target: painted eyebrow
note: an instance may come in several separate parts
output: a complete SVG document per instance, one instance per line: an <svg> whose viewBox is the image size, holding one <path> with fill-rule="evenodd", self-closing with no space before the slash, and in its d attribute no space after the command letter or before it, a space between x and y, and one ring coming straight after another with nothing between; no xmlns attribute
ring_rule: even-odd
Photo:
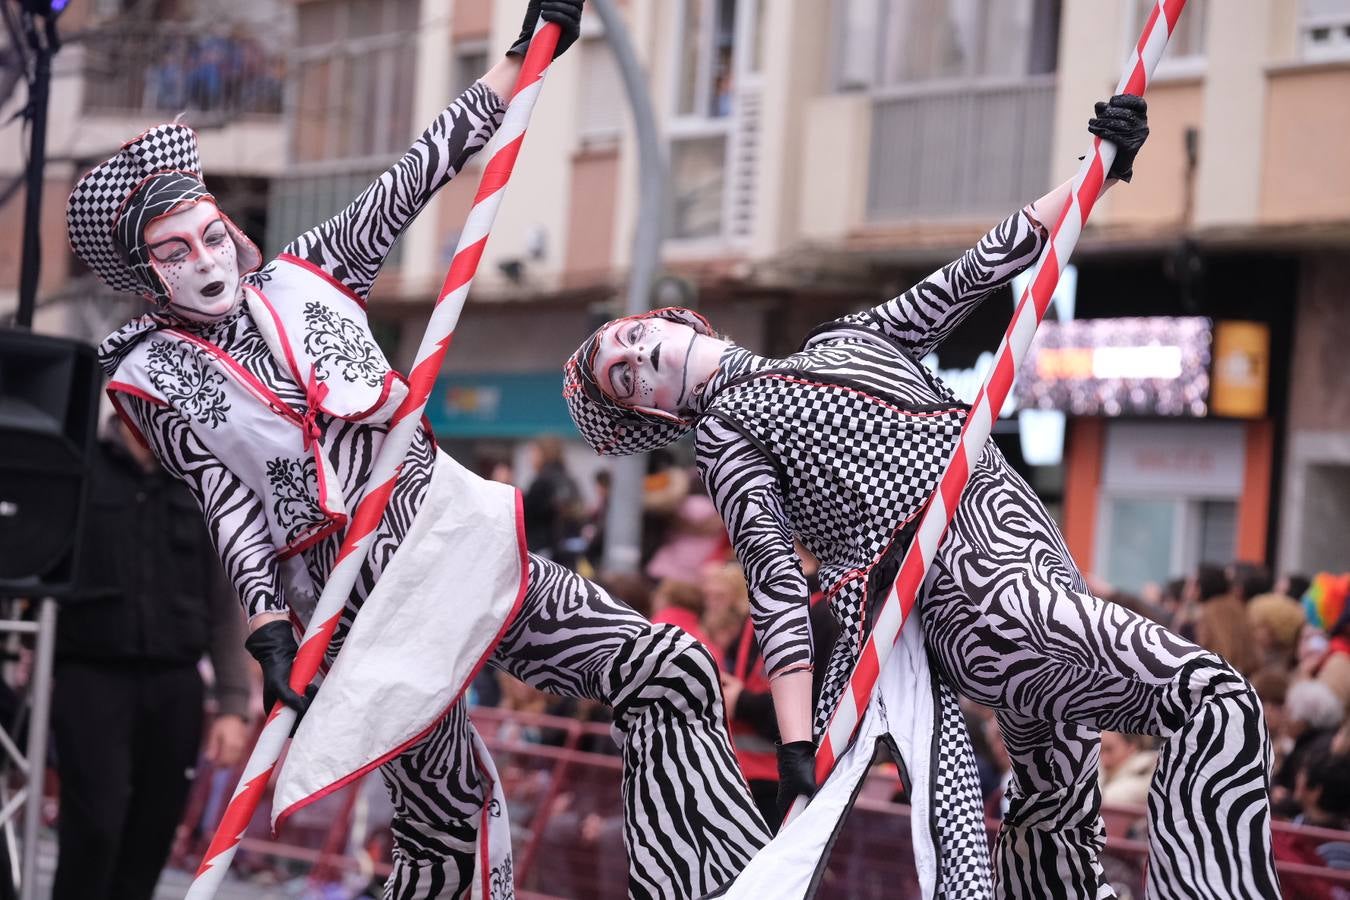
<svg viewBox="0 0 1350 900"><path fill-rule="evenodd" d="M156 243L149 245L149 249L154 250L166 244L177 241L186 245L190 243L186 238L179 235L174 235ZM203 235L214 226L218 224L223 225L223 218L218 217L203 226L200 233Z"/></svg>
<svg viewBox="0 0 1350 900"><path fill-rule="evenodd" d="M153 251L172 243L179 243L185 246L190 246L187 240L177 235L149 245L149 249Z"/></svg>

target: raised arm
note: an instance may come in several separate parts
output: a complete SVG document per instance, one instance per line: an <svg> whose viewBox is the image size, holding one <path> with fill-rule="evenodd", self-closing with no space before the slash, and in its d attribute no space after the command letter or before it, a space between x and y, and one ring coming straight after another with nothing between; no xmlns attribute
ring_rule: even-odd
<svg viewBox="0 0 1350 900"><path fill-rule="evenodd" d="M284 618L289 610L282 591L279 567L261 499L195 437L186 421L175 410L122 394L120 404L133 421L166 471L183 482L194 495L206 518L209 535L252 626L258 621Z"/></svg>
<svg viewBox="0 0 1350 900"><path fill-rule="evenodd" d="M501 122L505 107L498 93L481 80L470 87L437 117L407 152L342 211L296 238L283 251L321 268L360 297L365 298L394 243L436 192L451 180L477 151L484 147ZM519 67L516 62L505 60L497 68Z"/></svg>
<svg viewBox="0 0 1350 900"><path fill-rule="evenodd" d="M930 275L899 296L872 309L849 315L846 320L878 330L899 343L916 358L922 358L947 338L984 298L1033 264L1043 248L1046 235L1038 217L1032 214L1032 208L1017 212L996 226L960 257Z"/></svg>
<svg viewBox="0 0 1350 900"><path fill-rule="evenodd" d="M809 590L793 545L773 465L749 440L725 423L706 417L697 429L698 464L701 477L724 522L746 576L755 631L763 655L782 741L811 740L811 685L813 657L809 607Z"/></svg>
<svg viewBox="0 0 1350 900"><path fill-rule="evenodd" d="M361 298L366 297L396 239L424 207L434 193L454 177L473 154L484 147L502 121L506 98L515 84L522 60L539 19L560 26L554 57L561 55L579 36L583 0L529 0L520 33L503 58L440 114L407 153L341 212L293 241L284 251L322 268Z"/></svg>

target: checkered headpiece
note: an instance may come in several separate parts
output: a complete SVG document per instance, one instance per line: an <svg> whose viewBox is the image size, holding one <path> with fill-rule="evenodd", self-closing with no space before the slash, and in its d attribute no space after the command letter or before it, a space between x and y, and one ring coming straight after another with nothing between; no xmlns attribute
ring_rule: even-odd
<svg viewBox="0 0 1350 900"><path fill-rule="evenodd" d="M177 123L155 126L123 146L115 155L92 170L76 183L67 204L68 237L73 250L106 284L118 291L137 293L164 307L170 299L168 289L155 270L143 237L146 224L195 202L215 199L204 186L195 132ZM240 275L260 265L261 255L255 247L222 212L223 221L238 249Z"/></svg>
<svg viewBox="0 0 1350 900"><path fill-rule="evenodd" d="M704 317L693 311L680 307L668 307L607 323L586 339L565 364L563 395L573 421L582 437L600 455L623 456L646 452L665 446L683 437L693 426L693 422L660 410L622 405L602 392L595 377L593 364L603 332L617 322L643 318L658 317L689 326L701 335L718 336Z"/></svg>

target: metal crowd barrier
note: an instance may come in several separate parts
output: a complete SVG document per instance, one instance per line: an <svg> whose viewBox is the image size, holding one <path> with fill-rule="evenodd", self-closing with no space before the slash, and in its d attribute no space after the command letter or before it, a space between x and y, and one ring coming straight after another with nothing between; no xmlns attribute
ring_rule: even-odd
<svg viewBox="0 0 1350 900"><path fill-rule="evenodd" d="M620 785L621 762L608 725L546 715L479 708L471 716L493 756L505 787L515 855L515 875L521 900L570 898L621 899L627 896ZM316 888L354 871L368 878L381 878L389 872L387 857L373 860L367 852L387 823L387 810L373 808L384 795L383 785L375 778L323 800L295 817L278 839L268 835L264 808L242 844L238 866L244 875L264 860L308 867L310 881ZM899 794L899 781L892 774L874 773L840 834L820 886L818 900L920 897L909 844L909 806L889 799ZM1142 896L1147 854L1143 831L1145 808L1109 807L1104 810L1107 834L1102 860L1108 879L1136 896ZM1350 871L1282 861L1276 864L1285 884L1350 890ZM1350 833L1277 822L1274 831L1319 842L1350 842ZM199 796L189 817L209 837L213 823ZM987 821L991 842L998 829L997 820ZM191 853L180 854L180 865L195 864Z"/></svg>

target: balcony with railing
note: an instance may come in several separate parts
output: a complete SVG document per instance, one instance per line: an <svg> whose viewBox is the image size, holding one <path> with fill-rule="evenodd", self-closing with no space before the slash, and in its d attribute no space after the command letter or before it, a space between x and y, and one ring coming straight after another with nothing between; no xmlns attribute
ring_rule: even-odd
<svg viewBox="0 0 1350 900"><path fill-rule="evenodd" d="M227 35L188 25L111 22L88 30L72 40L83 46L83 113L112 116L173 115L188 110L198 125L229 122L243 116L280 116L285 73L283 57L266 49L260 39L236 29Z"/></svg>
<svg viewBox="0 0 1350 900"><path fill-rule="evenodd" d="M865 215L869 225L922 219L953 219L997 215L1041 194L1048 184L1055 98L1055 76L1041 75L1014 82L983 85L925 84L887 89L871 98L871 129Z"/></svg>

